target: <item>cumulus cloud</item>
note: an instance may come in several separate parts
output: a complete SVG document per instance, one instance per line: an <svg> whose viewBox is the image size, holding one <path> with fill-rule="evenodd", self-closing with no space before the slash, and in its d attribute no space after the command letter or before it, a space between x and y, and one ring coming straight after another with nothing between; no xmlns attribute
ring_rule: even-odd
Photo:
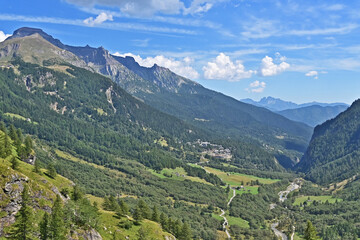
<svg viewBox="0 0 360 240"><path fill-rule="evenodd" d="M245 78L249 78L254 74L256 74L256 71L250 70L247 71L241 61L237 60L234 62L230 59L231 58L223 53L220 53L213 62L208 62L207 65L203 67L204 75L205 79L215 79L233 81L238 81Z"/></svg>
<svg viewBox="0 0 360 240"><path fill-rule="evenodd" d="M318 75L319 73L318 72L313 70L314 71L309 71L309 72L305 74L305 76L310 77L314 77L314 79L318 79Z"/></svg>
<svg viewBox="0 0 360 240"><path fill-rule="evenodd" d="M141 56L132 54L133 53L128 53L122 54L117 52L113 54L116 56L122 56L120 57L130 56L134 58L136 62L145 67L151 67L155 64L169 69L179 75L191 79L197 79L199 78L199 74L190 64L194 62L193 61L190 57L186 57L180 60L177 60L172 58L168 58L162 55L160 55L153 57L148 57L143 59Z"/></svg>
<svg viewBox="0 0 360 240"><path fill-rule="evenodd" d="M260 68L259 73L261 76L273 76L278 74L284 71L290 67L290 64L289 64L284 61L283 61L279 64L275 64L273 58L269 57L270 56L265 56L262 60ZM283 57L280 59L285 60Z"/></svg>
<svg viewBox="0 0 360 240"><path fill-rule="evenodd" d="M2 41L7 40L5 39L11 36L11 34L6 34L2 31L0 31L0 42L4 42Z"/></svg>
<svg viewBox="0 0 360 240"><path fill-rule="evenodd" d="M249 92L258 93L259 93L263 92L266 86L266 83L265 82L261 82L257 80L249 84L249 88L244 89Z"/></svg>
<svg viewBox="0 0 360 240"><path fill-rule="evenodd" d="M92 26L101 24L106 21L113 21L113 16L104 12L101 12L95 19L92 17L90 17L84 20L83 23L85 23L87 25Z"/></svg>
<svg viewBox="0 0 360 240"><path fill-rule="evenodd" d="M119 8L121 12L133 16L151 16L156 13L171 14L178 14L184 7L184 3L179 0L136 0L138 1L130 0L115 0L111 1L107 0L65 0L70 3L78 6L91 8L95 6L95 5L109 7Z"/></svg>

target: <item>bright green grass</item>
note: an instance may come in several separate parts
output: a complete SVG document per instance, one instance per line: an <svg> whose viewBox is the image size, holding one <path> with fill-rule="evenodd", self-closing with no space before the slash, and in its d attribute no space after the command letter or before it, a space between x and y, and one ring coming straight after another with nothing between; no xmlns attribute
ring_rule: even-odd
<svg viewBox="0 0 360 240"><path fill-rule="evenodd" d="M189 165L196 168L203 168L201 166L196 164L190 163L187 164Z"/></svg>
<svg viewBox="0 0 360 240"><path fill-rule="evenodd" d="M24 117L18 114L10 113L5 113L4 115L9 117L19 119L24 121L28 121L27 118ZM36 125L38 124L37 122L29 121L30 122Z"/></svg>
<svg viewBox="0 0 360 240"><path fill-rule="evenodd" d="M244 193L250 192L252 194L257 194L258 192L258 187L260 186L247 186L251 181L255 181L257 180L261 183L266 184L270 184L281 180L277 179L272 179L256 177L256 176L237 173L227 173L220 170L208 167L204 167L207 171L216 175L220 178L226 183L233 187L238 187L242 186L242 182L243 183L246 190L237 190L236 194L240 195Z"/></svg>
<svg viewBox="0 0 360 240"><path fill-rule="evenodd" d="M155 222L148 220L142 220L140 226L133 225L130 229L125 229L118 227L119 222L127 219L131 221L134 220L131 218L123 217L120 219L116 217L114 212L104 210L100 208L100 222L101 228L99 228L99 232L103 239L113 239L113 233L116 232L119 239L125 239L126 235L131 239L137 239L137 233L140 227L145 227L148 231L149 235L149 239L165 239L166 236L170 237L171 234L164 232L159 224ZM87 195L91 202L97 202L99 207L101 207L103 200L102 198L94 197L96 196Z"/></svg>
<svg viewBox="0 0 360 240"><path fill-rule="evenodd" d="M185 175L187 174L185 170L181 167L178 167L174 169L165 168L163 169L159 172L157 172L151 169L148 169L148 171L152 173L154 175L160 178L165 178L172 179L180 181L188 180L196 182L198 182L211 185L211 183L205 181L205 180L198 177L193 177ZM175 173L178 173L179 175L178 177ZM167 177L166 175L170 176L172 177ZM184 175L185 177L182 176Z"/></svg>
<svg viewBox="0 0 360 240"><path fill-rule="evenodd" d="M256 195L254 194L258 194L258 188L260 187L256 186L245 186L245 190L236 190L236 195L241 195L245 193L250 193Z"/></svg>
<svg viewBox="0 0 360 240"><path fill-rule="evenodd" d="M309 200L308 204L313 202L314 200L320 202L325 203L327 200L330 203L334 203L337 201L335 200L342 201L342 199L338 198L334 198L331 196L301 196L296 198L294 203L292 204L295 205L300 205L306 201L308 201L308 198L310 198L310 202Z"/></svg>
<svg viewBox="0 0 360 240"><path fill-rule="evenodd" d="M212 213L212 217L220 221L223 221L223 218L218 215L219 214Z"/></svg>
<svg viewBox="0 0 360 240"><path fill-rule="evenodd" d="M227 216L226 217L228 220L230 226L235 225L236 225L243 228L250 228L249 223L249 222L239 217Z"/></svg>

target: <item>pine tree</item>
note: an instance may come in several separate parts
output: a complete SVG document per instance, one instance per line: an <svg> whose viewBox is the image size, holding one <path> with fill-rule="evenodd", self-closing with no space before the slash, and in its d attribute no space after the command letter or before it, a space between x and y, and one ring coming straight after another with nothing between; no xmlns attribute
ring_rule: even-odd
<svg viewBox="0 0 360 240"><path fill-rule="evenodd" d="M7 133L5 130L4 141L4 155L2 157L4 158L10 155L11 155L12 151L12 147Z"/></svg>
<svg viewBox="0 0 360 240"><path fill-rule="evenodd" d="M17 137L15 141L14 139L14 145L16 148L18 152L20 150L23 139L23 135L22 134L21 129L17 129L16 131L16 135Z"/></svg>
<svg viewBox="0 0 360 240"><path fill-rule="evenodd" d="M37 173L38 174L42 174L41 170L40 165L39 159L36 159L34 165L33 172Z"/></svg>
<svg viewBox="0 0 360 240"><path fill-rule="evenodd" d="M306 227L304 235L305 239L306 240L315 240L319 239L317 235L317 233L316 228L312 225L311 221L308 220L307 223L307 227Z"/></svg>
<svg viewBox="0 0 360 240"><path fill-rule="evenodd" d="M6 132L6 128L4 123L2 120L0 123L0 131Z"/></svg>
<svg viewBox="0 0 360 240"><path fill-rule="evenodd" d="M17 131L13 124L11 124L9 128L9 136L14 142L18 141Z"/></svg>
<svg viewBox="0 0 360 240"><path fill-rule="evenodd" d="M51 178L55 178L57 175L56 169L55 168L53 164L49 164L47 168L47 175L51 177Z"/></svg>
<svg viewBox="0 0 360 240"><path fill-rule="evenodd" d="M154 206L153 209L152 217L151 220L156 222L160 222L160 218L159 213L156 206Z"/></svg>
<svg viewBox="0 0 360 240"><path fill-rule="evenodd" d="M182 227L180 237L179 239L182 240L188 240L192 239L192 235L191 230L188 224L185 222Z"/></svg>
<svg viewBox="0 0 360 240"><path fill-rule="evenodd" d="M150 209L149 208L147 204L141 199L138 202L138 207L140 208L141 212L143 218L150 219L151 215Z"/></svg>
<svg viewBox="0 0 360 240"><path fill-rule="evenodd" d="M10 235L13 239L20 240L24 240L33 239L33 228L34 230L33 221L33 210L31 206L30 205L30 200L29 189L27 185L24 185L24 188L22 192L22 198L21 207L19 211L16 216L16 221L13 226L13 230Z"/></svg>
<svg viewBox="0 0 360 240"><path fill-rule="evenodd" d="M63 216L63 208L62 201L59 195L57 195L52 210L49 227L50 238L54 240L63 240L65 237L65 232Z"/></svg>
<svg viewBox="0 0 360 240"><path fill-rule="evenodd" d="M49 216L47 212L45 212L45 213L42 220L39 225L40 229L40 239L43 240L47 240L49 237Z"/></svg>
<svg viewBox="0 0 360 240"><path fill-rule="evenodd" d="M133 217L136 221L138 224L143 218L143 214L142 216L141 207L140 209L139 205L137 205L134 211L133 216Z"/></svg>
<svg viewBox="0 0 360 240"><path fill-rule="evenodd" d="M31 154L33 146L32 140L30 136L27 136L25 139L24 143L25 145L25 153L28 157Z"/></svg>
<svg viewBox="0 0 360 240"><path fill-rule="evenodd" d="M121 199L119 201L119 212L121 215L122 216L126 216L129 212L129 208L125 201Z"/></svg>
<svg viewBox="0 0 360 240"><path fill-rule="evenodd" d="M173 223L173 229L172 231L177 238L180 238L181 236L181 232L182 228L181 223L178 219Z"/></svg>
<svg viewBox="0 0 360 240"><path fill-rule="evenodd" d="M78 185L75 185L73 188L72 194L71 198L73 199L71 200L78 201L82 199L84 194Z"/></svg>
<svg viewBox="0 0 360 240"><path fill-rule="evenodd" d="M11 168L15 170L17 170L19 166L19 162L15 156L14 155L11 159Z"/></svg>
<svg viewBox="0 0 360 240"><path fill-rule="evenodd" d="M161 213L160 216L160 223L163 229L166 230L168 229L168 221L166 215L163 213Z"/></svg>

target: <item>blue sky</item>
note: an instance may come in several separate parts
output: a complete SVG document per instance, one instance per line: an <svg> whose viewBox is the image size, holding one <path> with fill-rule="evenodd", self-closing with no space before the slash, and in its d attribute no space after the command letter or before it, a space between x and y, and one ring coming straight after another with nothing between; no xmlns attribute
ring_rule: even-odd
<svg viewBox="0 0 360 240"><path fill-rule="evenodd" d="M59 0L0 0L0 41L19 27L25 26L42 28L46 32L67 44L82 46L88 44L94 47L103 46L113 54L134 56L142 66L151 66L155 63L169 68L178 74L186 76L208 87L239 99L246 98L258 99L265 96L272 96L300 103L312 101L350 103L360 97L360 1L329 1L226 0Z"/></svg>

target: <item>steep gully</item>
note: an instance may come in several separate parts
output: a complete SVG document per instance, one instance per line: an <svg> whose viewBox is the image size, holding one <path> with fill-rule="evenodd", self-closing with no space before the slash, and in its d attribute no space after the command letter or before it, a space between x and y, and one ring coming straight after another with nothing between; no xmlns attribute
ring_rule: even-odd
<svg viewBox="0 0 360 240"><path fill-rule="evenodd" d="M291 192L301 188L301 179L295 179L287 188L285 191L281 191L278 193L280 202L284 202L287 198L287 197ZM275 235L279 238L283 240L288 240L288 238L284 233L277 229L279 222L276 222L271 224L271 228ZM290 239L293 240L295 233L295 228L293 225L293 231ZM270 204L270 209L274 209L276 206L276 204Z"/></svg>

